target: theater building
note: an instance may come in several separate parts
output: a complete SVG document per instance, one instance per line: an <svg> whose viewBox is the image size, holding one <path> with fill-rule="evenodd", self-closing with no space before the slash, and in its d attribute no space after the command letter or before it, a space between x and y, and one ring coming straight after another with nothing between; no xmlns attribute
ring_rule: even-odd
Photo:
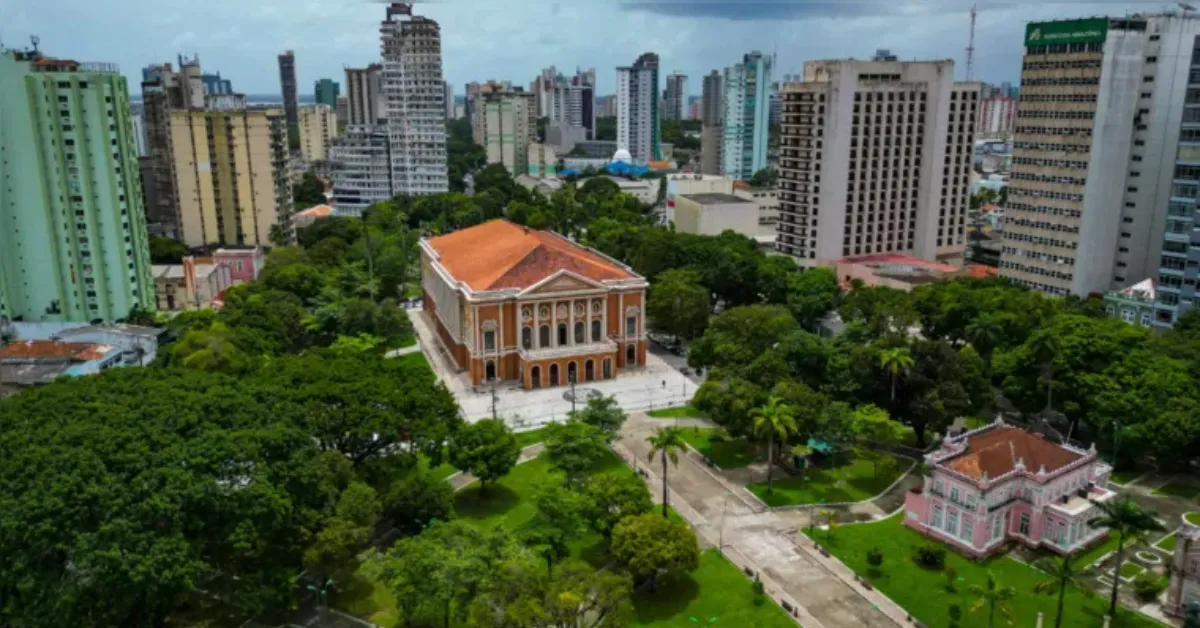
<svg viewBox="0 0 1200 628"><path fill-rule="evenodd" d="M527 389L566 385L573 379L578 383L614 378L620 370L645 366L646 346L645 291L648 283L624 264L552 232L530 229L502 220L494 220L465 230L421 240L423 306L448 354L476 386L493 380L515 382Z"/></svg>

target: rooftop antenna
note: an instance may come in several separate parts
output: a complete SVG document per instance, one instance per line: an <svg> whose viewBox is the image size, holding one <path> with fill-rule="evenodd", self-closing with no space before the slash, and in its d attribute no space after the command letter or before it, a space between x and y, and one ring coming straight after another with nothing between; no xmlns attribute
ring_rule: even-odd
<svg viewBox="0 0 1200 628"><path fill-rule="evenodd" d="M30 38L33 50L33 53L37 54L39 51L40 37L36 35L31 35Z"/></svg>
<svg viewBox="0 0 1200 628"><path fill-rule="evenodd" d="M977 13L976 6L973 2L970 12L970 31L968 47L966 49L966 74L967 81L973 81L974 63L974 56L975 48L974 44Z"/></svg>

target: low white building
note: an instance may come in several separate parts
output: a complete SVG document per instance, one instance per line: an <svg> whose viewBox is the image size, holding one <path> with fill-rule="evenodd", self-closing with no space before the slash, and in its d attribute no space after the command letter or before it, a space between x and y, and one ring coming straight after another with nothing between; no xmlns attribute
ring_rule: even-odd
<svg viewBox="0 0 1200 628"><path fill-rule="evenodd" d="M779 219L779 201L777 188L743 188L734 190L733 195L755 203L759 209L759 225L774 225Z"/></svg>
<svg viewBox="0 0 1200 628"><path fill-rule="evenodd" d="M676 196L673 217L676 229L680 232L701 235L718 235L728 229L755 239L759 236L758 207L752 200L748 200L729 194L703 193Z"/></svg>
<svg viewBox="0 0 1200 628"><path fill-rule="evenodd" d="M664 181L660 179L634 179L634 180L618 177L607 176L607 178L617 184L621 192L635 197L639 200L644 203L653 205L657 203L659 189Z"/></svg>

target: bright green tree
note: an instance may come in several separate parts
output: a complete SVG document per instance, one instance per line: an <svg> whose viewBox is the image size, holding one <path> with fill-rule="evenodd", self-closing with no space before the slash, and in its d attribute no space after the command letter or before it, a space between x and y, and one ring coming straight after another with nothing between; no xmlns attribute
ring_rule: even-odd
<svg viewBox="0 0 1200 628"><path fill-rule="evenodd" d="M651 514L644 514L623 519L614 529L610 551L614 559L639 583L648 581L656 590L659 577L666 574L691 571L699 567L699 549L695 533L685 522L661 518Z"/></svg>
<svg viewBox="0 0 1200 628"><path fill-rule="evenodd" d="M621 427L627 419L627 415L620 407L613 396L598 396L589 398L587 403L583 409L572 412L570 418L600 429L606 436L609 442L615 439Z"/></svg>
<svg viewBox="0 0 1200 628"><path fill-rule="evenodd" d="M451 440L448 447L450 463L462 471L470 473L480 480L481 486L485 491L488 483L493 482L508 474L516 464L521 452L519 444L511 429L501 420L485 419L460 428Z"/></svg>
<svg viewBox="0 0 1200 628"><path fill-rule="evenodd" d="M607 539L611 538L613 528L624 518L649 512L652 507L651 497L645 483L636 475L618 475L616 476L598 476L590 479L583 487L583 494L586 499L586 517L589 524Z"/></svg>
<svg viewBox="0 0 1200 628"><path fill-rule="evenodd" d="M892 347L880 352L880 367L890 375L891 385L891 400L895 403L896 395L896 383L899 378L907 373L914 363L909 347Z"/></svg>
<svg viewBox="0 0 1200 628"><path fill-rule="evenodd" d="M975 601L970 608L972 613L986 608L988 616L987 624L988 628L993 628L994 624L995 613L998 611L1012 623L1012 613L1009 603L1016 595L1016 591L1013 587L1000 585L989 571L985 585L972 584L967 588L971 595L975 597Z"/></svg>
<svg viewBox="0 0 1200 628"><path fill-rule="evenodd" d="M1126 543L1147 533L1164 530L1155 512L1144 510L1128 496L1103 502L1093 501L1093 504L1104 514L1088 522L1090 527L1097 528L1106 528L1109 534L1117 534L1118 543L1115 552L1114 573L1119 573L1125 558ZM1114 576L1111 590L1109 616L1116 616L1120 578Z"/></svg>
<svg viewBox="0 0 1200 628"><path fill-rule="evenodd" d="M773 468L775 464L776 443L783 444L793 435L797 432L797 424L790 407L776 396L771 396L766 404L752 411L751 415L753 419L754 432L757 437L766 439L768 444L767 493L772 494Z"/></svg>
<svg viewBox="0 0 1200 628"><path fill-rule="evenodd" d="M656 428L655 434L645 439L650 446L648 458L652 463L657 455L662 460L662 514L664 519L668 517L668 504L669 498L667 478L668 460L674 465L678 464L679 453L686 450L686 442L680 429L675 427Z"/></svg>
<svg viewBox="0 0 1200 628"><path fill-rule="evenodd" d="M552 424L546 428L545 447L546 454L552 466L564 474L564 481L569 484L580 484L595 466L608 452L608 436L602 429L578 420L572 420L562 424Z"/></svg>
<svg viewBox="0 0 1200 628"><path fill-rule="evenodd" d="M1035 562L1034 566L1051 577L1050 579L1037 583L1034 588L1035 592L1046 594L1057 594L1057 604L1055 624L1055 628L1060 628L1062 623L1065 594L1069 587L1075 587L1089 596L1093 594L1087 580L1090 574L1086 565L1081 568L1073 564L1073 556L1068 554L1057 560L1051 560L1046 557Z"/></svg>

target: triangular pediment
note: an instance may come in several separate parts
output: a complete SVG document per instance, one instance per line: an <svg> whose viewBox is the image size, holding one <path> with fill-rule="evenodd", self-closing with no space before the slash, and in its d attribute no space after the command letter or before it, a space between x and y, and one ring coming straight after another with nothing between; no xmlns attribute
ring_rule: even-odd
<svg viewBox="0 0 1200 628"><path fill-rule="evenodd" d="M541 294L580 291L602 289L602 285L584 278L565 270L561 270L525 290L522 294Z"/></svg>

